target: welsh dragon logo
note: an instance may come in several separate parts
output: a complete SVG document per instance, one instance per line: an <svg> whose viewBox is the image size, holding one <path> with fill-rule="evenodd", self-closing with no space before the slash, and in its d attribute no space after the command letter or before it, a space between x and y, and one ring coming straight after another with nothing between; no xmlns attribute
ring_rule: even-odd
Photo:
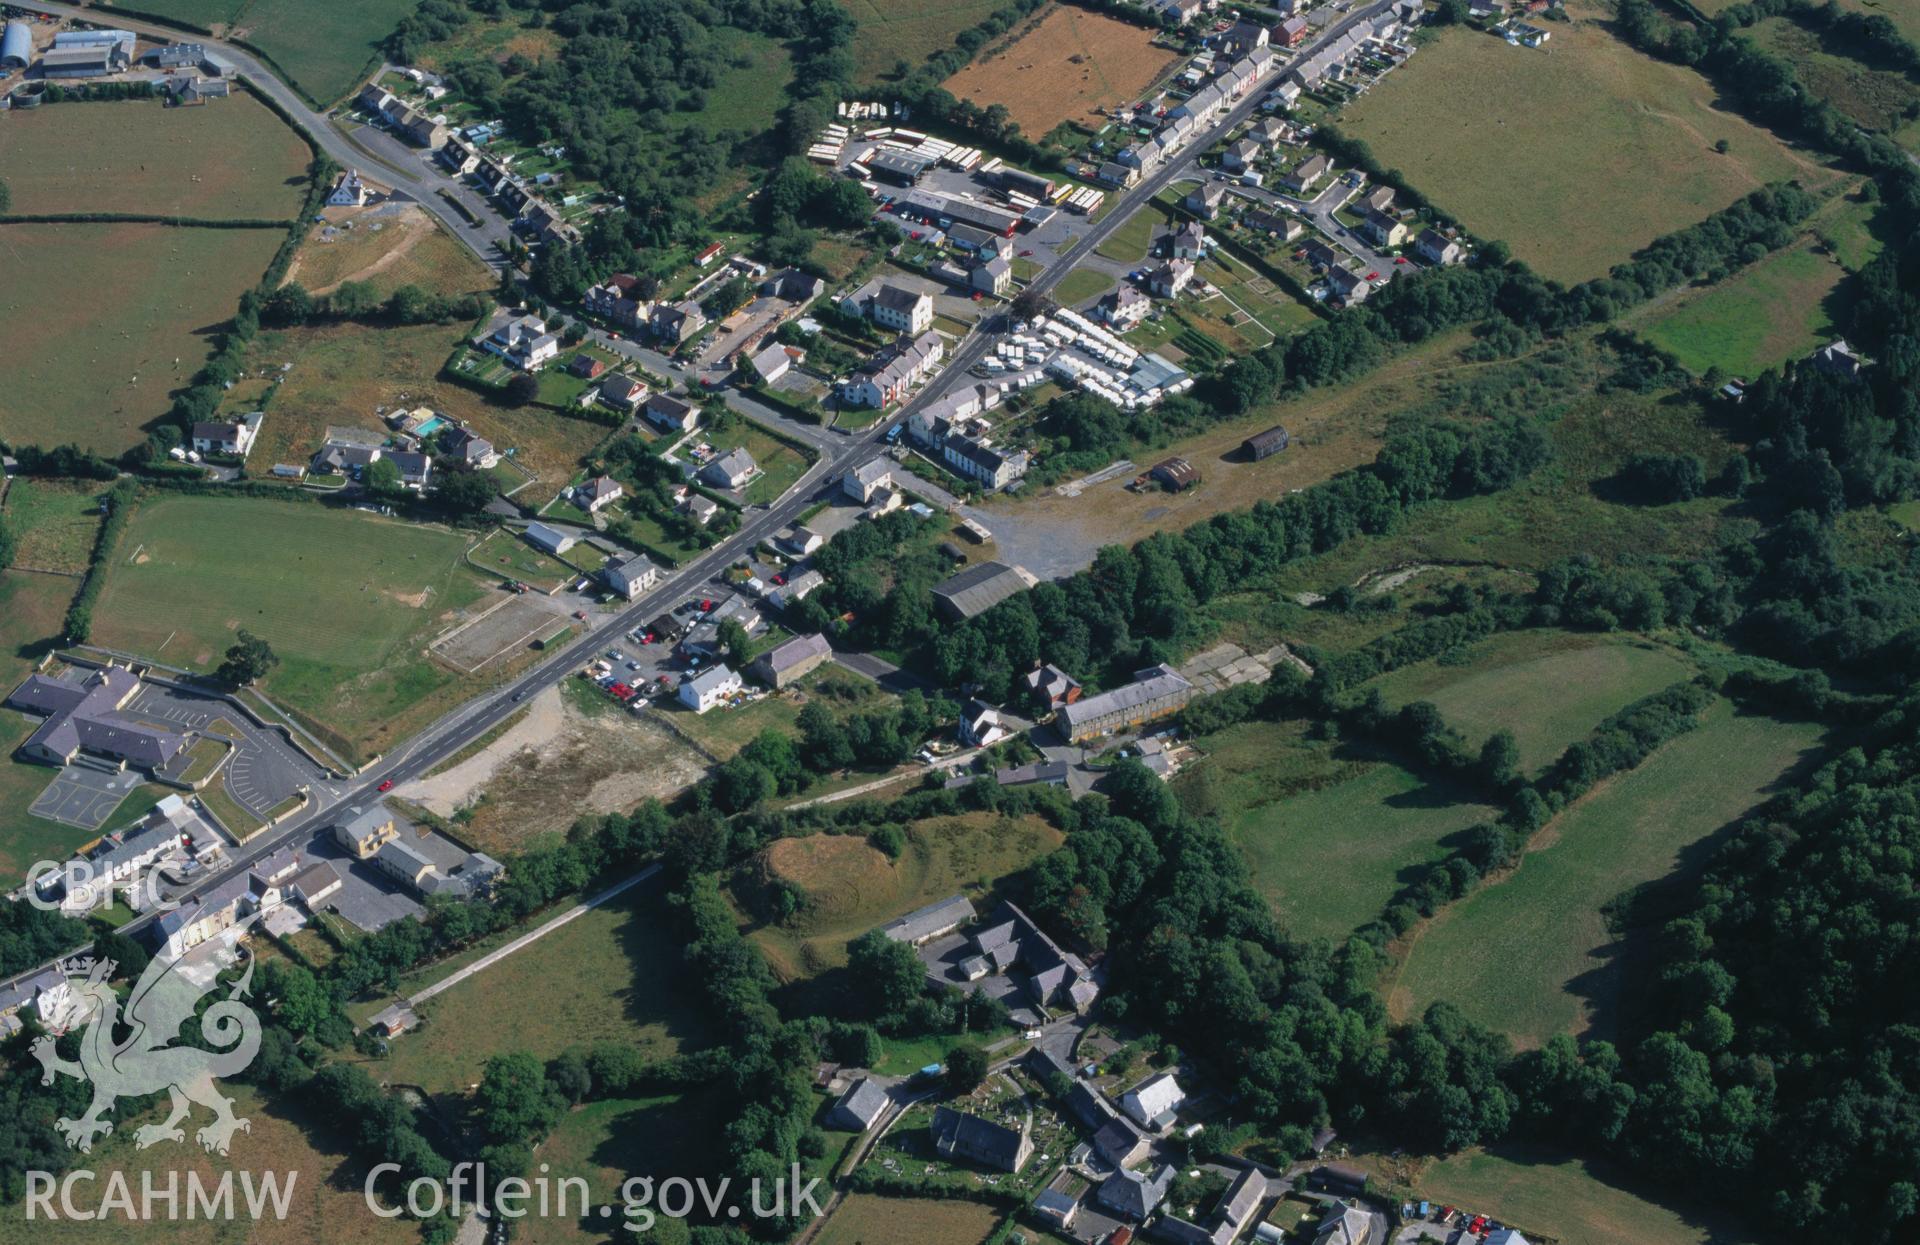
<svg viewBox="0 0 1920 1245"><path fill-rule="evenodd" d="M254 961L249 953L246 970L224 998L212 1003L199 1018L201 1036L218 1049L170 1045L179 1039L181 1027L216 983L210 971L198 982L181 968L181 955L170 947L152 960L128 996L123 1015L117 996L109 984L115 962L106 959L90 964L85 976L68 978L90 1020L82 1036L78 1063L59 1057L53 1038L43 1037L32 1048L43 1069L43 1084L51 1084L58 1073L91 1082L94 1098L81 1119L60 1118L55 1126L70 1145L85 1153L114 1127L105 1116L120 1097L140 1097L168 1090L172 1104L165 1120L140 1127L134 1135L140 1149L168 1140L184 1141L183 1123L195 1102L213 1111L215 1119L194 1135L207 1150L226 1156L235 1131L250 1132L250 1121L232 1114L232 1100L217 1091L215 1080L245 1070L260 1049L260 1023L253 1010L238 1000L248 992ZM126 1039L115 1042L114 1033L124 1022Z"/></svg>

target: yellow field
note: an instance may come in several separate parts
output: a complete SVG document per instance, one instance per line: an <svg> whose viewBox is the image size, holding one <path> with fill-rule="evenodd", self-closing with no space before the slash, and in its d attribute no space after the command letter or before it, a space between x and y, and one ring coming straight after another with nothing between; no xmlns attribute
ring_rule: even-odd
<svg viewBox="0 0 1920 1245"><path fill-rule="evenodd" d="M1398 171L1482 238L1499 239L1543 275L1569 283L1597 277L1655 238L1696 222L1762 184L1791 177L1823 185L1833 173L1736 115L1715 108L1713 88L1695 72L1639 54L1582 12L1582 20L1552 23L1552 40L1541 49L1525 49L1469 29L1449 30L1338 117L1341 130L1368 143L1382 164Z"/></svg>
<svg viewBox="0 0 1920 1245"><path fill-rule="evenodd" d="M1138 97L1179 55L1152 45L1150 31L1105 15L1059 6L1003 52L977 60L943 83L949 93L983 107L1002 103L1027 135L1038 138L1063 121L1099 122L1101 108Z"/></svg>

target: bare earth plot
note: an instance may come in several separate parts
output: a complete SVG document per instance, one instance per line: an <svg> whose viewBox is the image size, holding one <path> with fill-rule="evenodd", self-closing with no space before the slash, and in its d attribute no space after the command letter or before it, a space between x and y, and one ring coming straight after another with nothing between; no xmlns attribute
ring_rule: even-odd
<svg viewBox="0 0 1920 1245"><path fill-rule="evenodd" d="M9 113L6 126L0 126L0 168L5 168L14 213L142 213L210 219L292 219L303 202L309 150L296 134L247 91L236 91L230 98L202 107L169 108L154 100L49 107Z"/></svg>
<svg viewBox="0 0 1920 1245"><path fill-rule="evenodd" d="M1542 49L1525 49L1465 28L1446 31L1411 61L1338 116L1341 130L1366 141L1383 164L1396 169L1479 236L1501 240L1542 275L1570 283L1598 276L1655 238L1696 222L1764 183L1796 177L1814 186L1831 180L1832 173L1736 115L1714 108L1712 87L1694 71L1647 57L1615 38L1582 7L1577 21L1553 24L1553 40ZM1713 149L1722 139L1730 145L1725 155Z"/></svg>
<svg viewBox="0 0 1920 1245"><path fill-rule="evenodd" d="M0 226L0 342L0 440L47 445L73 442L88 450L117 455L141 440L143 426L166 412L173 391L187 384L206 359L210 336L231 318L241 293L258 280L285 234L281 229L199 229L147 224L19 224Z"/></svg>
<svg viewBox="0 0 1920 1245"><path fill-rule="evenodd" d="M402 285L415 285L433 294L456 295L489 289L493 284L492 275L467 249L439 228L434 218L416 204L393 202L362 208L328 208L297 251L285 279L318 294L331 293L346 281L366 282L383 298Z"/></svg>
<svg viewBox="0 0 1920 1245"><path fill-rule="evenodd" d="M1526 1046L1536 1046L1557 1033L1610 1029L1618 1015L1621 945L1608 931L1602 909L1617 896L1682 868L1691 848L1759 804L1785 772L1808 756L1819 740L1818 727L1738 714L1724 701L1710 709L1700 726L1665 745L1635 769L1609 779L1540 832L1514 872L1445 909L1410 945L1388 1003L1400 1014L1416 1014L1436 999L1448 999L1470 1018Z"/></svg>
<svg viewBox="0 0 1920 1245"><path fill-rule="evenodd" d="M1060 5L1003 52L978 59L942 84L951 93L983 108L1002 103L1027 135L1040 137L1065 120L1098 124L1102 108L1136 98L1180 55L1168 49L1151 46L1152 32L1108 16Z"/></svg>

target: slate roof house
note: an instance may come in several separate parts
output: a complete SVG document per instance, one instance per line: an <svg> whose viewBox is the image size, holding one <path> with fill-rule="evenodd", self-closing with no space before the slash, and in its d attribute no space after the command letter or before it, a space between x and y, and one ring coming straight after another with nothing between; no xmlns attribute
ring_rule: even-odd
<svg viewBox="0 0 1920 1245"><path fill-rule="evenodd" d="M1346 1203L1334 1203L1328 1209L1314 1236L1314 1245L1380 1245L1374 1230L1375 1217L1363 1209Z"/></svg>
<svg viewBox="0 0 1920 1245"><path fill-rule="evenodd" d="M1099 1204L1119 1216L1137 1222L1143 1220L1157 1209L1164 1200L1174 1178L1174 1169L1170 1166L1163 1166L1150 1177L1142 1173L1122 1170L1109 1177L1100 1187L1096 1195Z"/></svg>
<svg viewBox="0 0 1920 1245"><path fill-rule="evenodd" d="M29 676L5 701L7 707L45 718L18 750L24 758L62 766L84 753L151 772L164 767L187 746L187 737L120 717L119 711L140 691L141 678L123 667L109 665L74 682L38 673Z"/></svg>
<svg viewBox="0 0 1920 1245"><path fill-rule="evenodd" d="M642 410L642 415L648 423L665 432L688 432L698 423L699 413L697 408L688 403L664 394L656 394L646 400Z"/></svg>
<svg viewBox="0 0 1920 1245"><path fill-rule="evenodd" d="M1192 684L1169 666L1163 664L1136 672L1135 681L1116 689L1083 698L1060 709L1060 727L1071 742L1078 742L1145 723L1176 712L1188 702L1193 692Z"/></svg>
<svg viewBox="0 0 1920 1245"><path fill-rule="evenodd" d="M650 389L647 384L625 374L615 374L604 379L599 386L596 399L599 403L624 414L632 415L649 396Z"/></svg>
<svg viewBox="0 0 1920 1245"><path fill-rule="evenodd" d="M763 682L776 689L787 687L831 658L832 650L825 636L816 634L797 637L773 648L756 659L751 668L752 673Z"/></svg>
<svg viewBox="0 0 1920 1245"><path fill-rule="evenodd" d="M498 464L499 456L491 442L463 426L456 426L441 434L442 452L470 468L483 470Z"/></svg>
<svg viewBox="0 0 1920 1245"><path fill-rule="evenodd" d="M1416 238L1415 251L1419 258L1431 264L1445 266L1458 263L1465 258L1465 253L1459 243L1432 228L1427 228Z"/></svg>
<svg viewBox="0 0 1920 1245"><path fill-rule="evenodd" d="M1178 1108L1185 1100L1185 1094L1171 1072L1162 1072L1150 1077L1123 1094L1120 1101L1122 1110L1142 1127L1158 1131L1170 1125Z"/></svg>
<svg viewBox="0 0 1920 1245"><path fill-rule="evenodd" d="M871 1079L863 1077L846 1090L826 1115L824 1122L830 1127L856 1132L864 1132L870 1129L884 1112L889 1102L888 1093Z"/></svg>
<svg viewBox="0 0 1920 1245"><path fill-rule="evenodd" d="M964 1159L1007 1172L1019 1172L1031 1157L1033 1146L1026 1126L1014 1129L975 1115L961 1113L943 1105L936 1109L931 1127L935 1148L943 1157Z"/></svg>
<svg viewBox="0 0 1920 1245"><path fill-rule="evenodd" d="M624 495L624 487L610 477L602 475L590 479L572 489L574 503L589 513L597 513Z"/></svg>
<svg viewBox="0 0 1920 1245"><path fill-rule="evenodd" d="M701 480L716 488L738 489L752 479L759 469L749 452L742 446L719 456L702 468L699 474Z"/></svg>
<svg viewBox="0 0 1920 1245"><path fill-rule="evenodd" d="M608 561L601 571L601 575L610 590L630 601L659 582L660 568L642 554L634 553L621 557L617 557Z"/></svg>
<svg viewBox="0 0 1920 1245"><path fill-rule="evenodd" d="M254 411L233 420L195 422L192 428L190 439L192 448L197 452L227 454L245 458L253 446L264 418L264 412Z"/></svg>
<svg viewBox="0 0 1920 1245"><path fill-rule="evenodd" d="M1037 667L1022 677L1029 694L1037 704L1051 710L1073 703L1080 698L1082 691L1081 683L1054 665L1049 664Z"/></svg>

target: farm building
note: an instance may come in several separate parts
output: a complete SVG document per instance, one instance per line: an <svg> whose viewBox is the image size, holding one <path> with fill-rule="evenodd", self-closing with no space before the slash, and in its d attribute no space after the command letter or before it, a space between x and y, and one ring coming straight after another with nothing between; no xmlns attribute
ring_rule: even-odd
<svg viewBox="0 0 1920 1245"><path fill-rule="evenodd" d="M1135 681L1113 690L1084 698L1060 710L1059 727L1070 741L1075 743L1143 724L1174 713L1186 705L1193 692L1192 684L1169 666L1162 664L1136 672Z"/></svg>
<svg viewBox="0 0 1920 1245"><path fill-rule="evenodd" d="M34 48L30 27L24 21L8 21L0 35L0 68L23 68L33 60Z"/></svg>
<svg viewBox="0 0 1920 1245"><path fill-rule="evenodd" d="M792 639L769 650L754 661L751 671L759 680L776 689L785 688L831 659L833 651L825 637L817 633Z"/></svg>
<svg viewBox="0 0 1920 1245"><path fill-rule="evenodd" d="M1242 444L1242 449L1252 461L1258 461L1271 456L1286 449L1290 440L1287 430L1282 426L1276 426L1247 438Z"/></svg>
<svg viewBox="0 0 1920 1245"><path fill-rule="evenodd" d="M988 561L971 566L932 588L938 606L950 619L961 620L974 617L1013 595L1036 586L1037 579L1023 568L994 561Z"/></svg>
<svg viewBox="0 0 1920 1245"><path fill-rule="evenodd" d="M975 919L975 910L964 896L956 895L913 911L882 926L881 933L891 940L917 946L959 929Z"/></svg>
<svg viewBox="0 0 1920 1245"><path fill-rule="evenodd" d="M1149 477L1170 492L1181 492L1200 483L1202 474L1189 460L1179 457L1172 457L1155 464L1149 471Z"/></svg>
<svg viewBox="0 0 1920 1245"><path fill-rule="evenodd" d="M529 542L542 551L556 556L563 554L579 542L575 535L539 522L531 522L525 530L524 535Z"/></svg>
<svg viewBox="0 0 1920 1245"><path fill-rule="evenodd" d="M1307 1189L1331 1194L1337 1197L1355 1197L1365 1193L1368 1182L1368 1175L1365 1170L1348 1164L1334 1163L1319 1165L1308 1172L1305 1180Z"/></svg>

